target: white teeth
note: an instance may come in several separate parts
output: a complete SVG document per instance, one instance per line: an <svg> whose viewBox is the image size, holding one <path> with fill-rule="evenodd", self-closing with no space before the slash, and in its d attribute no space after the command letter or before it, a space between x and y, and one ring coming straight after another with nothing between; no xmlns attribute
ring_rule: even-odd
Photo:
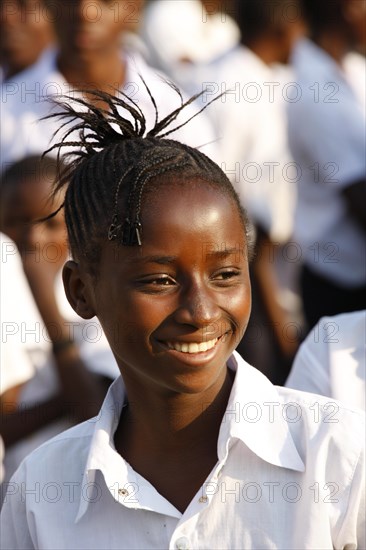
<svg viewBox="0 0 366 550"><path fill-rule="evenodd" d="M196 353L208 351L209 349L213 348L218 340L218 338L205 342L199 343L187 343L171 342L167 342L168 349L173 349L180 352L193 354Z"/></svg>
<svg viewBox="0 0 366 550"><path fill-rule="evenodd" d="M189 348L191 353L198 353L199 351L199 344L195 343L191 343L193 344L190 344L190 348Z"/></svg>

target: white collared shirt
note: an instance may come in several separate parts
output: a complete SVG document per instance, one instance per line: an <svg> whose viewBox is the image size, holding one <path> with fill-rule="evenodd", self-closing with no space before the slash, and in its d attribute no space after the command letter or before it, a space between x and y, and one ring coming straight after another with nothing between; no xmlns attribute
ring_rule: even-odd
<svg viewBox="0 0 366 550"><path fill-rule="evenodd" d="M64 95L77 96L76 87L67 82L57 67L57 51L52 50L28 69L11 78L1 86L1 131L0 135L1 155L0 171L4 171L9 165L27 155L42 154L53 143L59 141L64 131L57 135L59 139L53 140L53 134L61 125L61 121L53 119L40 120L55 110L53 105L44 99ZM151 129L155 122L155 110L150 97L139 75L142 76L156 101L160 120L179 107L181 102L179 96L163 79L162 75L149 67L137 52L131 52L125 55L126 69L125 83L121 91L135 101L146 117L146 131ZM217 147L213 142L215 138L210 123L203 112L181 129L171 134L169 138L178 140L193 147L198 147L214 160L217 155ZM178 116L169 129L173 129L187 120L198 111L193 105L189 105ZM117 88L118 83L109 82L113 89ZM122 115L132 119L126 111Z"/></svg>
<svg viewBox="0 0 366 550"><path fill-rule="evenodd" d="M285 104L283 97L286 81L291 78L291 71L279 73L276 67L267 65L248 47L240 46L219 63L211 67L211 83L209 78L201 85L217 88L228 93L213 104L213 108L209 112L217 115L217 124L223 161L221 166L231 180L242 202L249 214L270 236L273 241L284 243L291 237L293 226L293 218L296 199L296 187L291 179L291 158L287 141L287 126Z"/></svg>
<svg viewBox="0 0 366 550"><path fill-rule="evenodd" d="M319 396L275 387L258 371L250 366L235 353L229 360L229 366L237 371L226 412L221 425L217 448L218 462L185 511L181 513L127 463L114 449L113 438L126 397L121 377L112 384L98 417L75 427L52 439L26 458L10 483L2 512L1 549L136 549L217 549L270 548L285 549L324 548L349 549L364 548L363 457L362 450L364 436L363 413L342 408L338 402L331 402Z"/></svg>
<svg viewBox="0 0 366 550"><path fill-rule="evenodd" d="M295 358L286 386L292 388L304 391L316 393L342 401L347 406L357 407L366 410L366 310L356 312L346 313L330 317L323 317L311 331L301 346Z"/></svg>
<svg viewBox="0 0 366 550"><path fill-rule="evenodd" d="M297 180L298 200L295 222L295 237L303 260L312 271L341 286L350 288L364 285L366 276L365 234L352 217L342 191L352 184L365 179L366 173L365 106L361 102L364 92L354 76L354 57L346 56L344 70L323 50L310 40L302 39L295 45L292 61L299 92L298 99L288 102L288 127L291 152L301 171L301 177ZM365 80L366 63L357 58L358 81Z"/></svg>
<svg viewBox="0 0 366 550"><path fill-rule="evenodd" d="M226 13L208 13L199 0L181 0L177 3L160 0L156 0L147 5L143 19L141 32L144 40L148 47L150 58L153 64L169 74L176 73L179 83L179 70L184 70L187 65L208 63L222 56L236 46L240 38L240 31L235 21Z"/></svg>
<svg viewBox="0 0 366 550"><path fill-rule="evenodd" d="M275 242L285 243L292 234L294 209L296 200L296 187L292 179L291 158L287 142L286 113L284 95L288 80L292 80L291 72L274 66L267 65L249 48L240 45L210 63L190 67L184 81L181 76L180 83L193 93L206 89L202 97L203 105L220 93L225 93L207 111L216 130L221 159L220 166L230 179L250 217L264 229Z"/></svg>

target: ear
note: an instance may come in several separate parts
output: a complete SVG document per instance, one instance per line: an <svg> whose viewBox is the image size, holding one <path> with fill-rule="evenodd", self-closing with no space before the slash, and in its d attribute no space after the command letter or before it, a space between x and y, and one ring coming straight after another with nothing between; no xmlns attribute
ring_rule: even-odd
<svg viewBox="0 0 366 550"><path fill-rule="evenodd" d="M74 311L81 317L85 319L89 319L95 316L94 308L91 297L91 293L87 284L87 275L81 271L79 264L74 261L67 261L63 268L63 272L62 274L64 287L67 298Z"/></svg>

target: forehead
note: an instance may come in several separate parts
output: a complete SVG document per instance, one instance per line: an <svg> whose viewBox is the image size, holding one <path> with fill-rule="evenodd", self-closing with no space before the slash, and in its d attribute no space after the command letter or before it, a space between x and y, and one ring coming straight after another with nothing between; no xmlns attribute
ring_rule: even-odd
<svg viewBox="0 0 366 550"><path fill-rule="evenodd" d="M176 182L173 177L171 181L166 180L162 186L154 188L145 195L142 207L142 219L143 225L148 225L150 231L156 232L164 225L183 227L187 230L219 232L220 226L227 223L241 224L241 220L237 205L227 192L202 180L196 179ZM240 232L244 234L244 229Z"/></svg>
<svg viewBox="0 0 366 550"><path fill-rule="evenodd" d="M81 9L84 14L92 19L97 20L101 14L100 10L105 7L110 8L115 16L115 20L119 19L129 11L133 11L140 4L140 0L59 0L42 0L45 7L51 11L54 11L66 13L71 17L75 14L75 10Z"/></svg>
<svg viewBox="0 0 366 550"><path fill-rule="evenodd" d="M23 174L9 179L9 181L5 182L2 189L2 196L5 198L19 200L29 202L35 202L49 195L51 190L52 182L48 180L48 178L34 174L29 174L25 173Z"/></svg>
<svg viewBox="0 0 366 550"><path fill-rule="evenodd" d="M63 193L60 193L52 200L50 196L52 184L51 180L44 175L39 177L35 176L26 176L16 181L9 181L2 187L1 194L1 198L4 208L15 214L21 211L28 214L32 217L36 218L45 216L51 213L59 207L63 199Z"/></svg>
<svg viewBox="0 0 366 550"><path fill-rule="evenodd" d="M136 262L144 262L147 257L158 257L187 258L193 263L197 263L203 259L209 259L214 252L231 252L237 256L239 252L246 262L246 240L244 227L236 203L228 194L206 184L178 186L173 183L171 186L165 185L154 193L149 193L142 207L141 217L142 227L142 246L123 246L117 245L117 258L129 264Z"/></svg>

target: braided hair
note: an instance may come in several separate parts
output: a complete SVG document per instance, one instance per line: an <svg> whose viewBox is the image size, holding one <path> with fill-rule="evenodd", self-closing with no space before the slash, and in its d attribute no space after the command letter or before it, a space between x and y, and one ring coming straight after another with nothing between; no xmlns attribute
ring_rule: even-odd
<svg viewBox="0 0 366 550"><path fill-rule="evenodd" d="M61 111L53 113L44 118L57 117L64 121L56 133L63 129L67 129L61 141L49 148L44 155L56 149L59 161L65 148L72 149L67 151L64 158L71 160L60 174L54 189L54 194L67 186L64 202L52 216L64 207L70 247L73 257L78 260L84 260L91 270L100 257L101 243L110 240L126 246L142 245L143 229L141 222L141 209L148 193L157 192L161 186L174 179L174 183L181 184L189 180L196 179L222 191L229 196L237 206L246 234L248 225L246 215L231 183L221 168L199 150L165 137L183 126L203 110L207 105L182 124L171 129L167 128L186 106L193 102L201 93L184 102L178 89L174 88L181 97L181 106L159 121L157 105L147 86L143 80L155 110L155 126L146 132L146 119L138 104L122 92L115 95L95 90L85 92L95 101L89 102L80 97L63 96L56 103L62 107ZM95 102L103 102L105 107L96 107ZM79 140L71 139L76 131L78 132ZM129 118L122 116L123 111L129 114Z"/></svg>

